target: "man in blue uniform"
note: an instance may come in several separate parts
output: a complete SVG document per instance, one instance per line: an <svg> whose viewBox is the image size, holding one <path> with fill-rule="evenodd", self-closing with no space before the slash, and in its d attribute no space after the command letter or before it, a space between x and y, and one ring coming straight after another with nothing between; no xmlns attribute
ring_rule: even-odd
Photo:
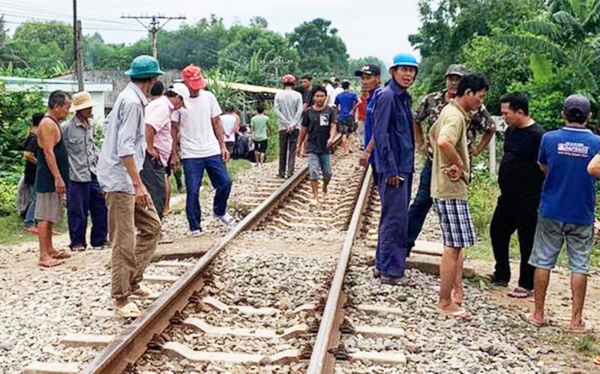
<svg viewBox="0 0 600 374"><path fill-rule="evenodd" d="M408 206L409 208L414 167L414 139L413 118L411 108L412 99L407 90L414 82L418 69L417 60L411 55L404 52L395 56L390 71L392 78L388 86L382 89L377 95L374 116L373 137L375 142L374 157L379 179L378 186L382 207L376 256L376 274L378 270L382 277L382 282L395 285L409 285L409 281L405 276L405 267L407 252Z"/></svg>

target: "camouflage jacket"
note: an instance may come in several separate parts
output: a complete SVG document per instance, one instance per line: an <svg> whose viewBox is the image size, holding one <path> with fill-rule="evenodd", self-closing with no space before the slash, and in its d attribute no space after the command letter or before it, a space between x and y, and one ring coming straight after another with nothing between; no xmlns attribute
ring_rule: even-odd
<svg viewBox="0 0 600 374"><path fill-rule="evenodd" d="M432 93L424 97L421 101L416 111L415 122L423 127L423 132L428 151L431 147L429 145L429 132L437 120L441 111L448 102L445 101L446 90ZM487 110L483 104L473 115L467 129L467 143L470 148L478 133L482 133L495 128L495 124Z"/></svg>

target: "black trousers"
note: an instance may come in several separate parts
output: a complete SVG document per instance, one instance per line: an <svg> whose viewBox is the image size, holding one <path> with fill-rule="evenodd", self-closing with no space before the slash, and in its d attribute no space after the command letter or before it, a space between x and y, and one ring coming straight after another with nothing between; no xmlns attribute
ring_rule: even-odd
<svg viewBox="0 0 600 374"><path fill-rule="evenodd" d="M503 194L498 199L497 205L491 222L490 233L494 255L496 262L495 275L498 280L509 282L511 277L509 253L510 241L512 235L516 230L520 247L520 271L518 285L528 290L532 290L534 273L535 268L528 264L532 251L536 229L540 196L532 194Z"/></svg>
<svg viewBox="0 0 600 374"><path fill-rule="evenodd" d="M299 134L299 130L296 129L290 132L286 130L279 130L279 175L282 178L286 177L286 165L287 167L287 177L291 177L294 173L295 169L296 149Z"/></svg>
<svg viewBox="0 0 600 374"><path fill-rule="evenodd" d="M159 159L153 159L151 155L146 152L143 169L140 173L140 177L148 192L157 211L159 217L162 221L166 200L166 187L165 180L166 170Z"/></svg>

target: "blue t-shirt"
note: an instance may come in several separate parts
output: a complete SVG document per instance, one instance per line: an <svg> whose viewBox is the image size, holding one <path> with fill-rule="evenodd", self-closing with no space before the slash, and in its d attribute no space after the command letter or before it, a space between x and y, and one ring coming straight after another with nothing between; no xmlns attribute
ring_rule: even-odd
<svg viewBox="0 0 600 374"><path fill-rule="evenodd" d="M336 96L335 102L335 106L339 108L338 116L338 120L345 120L350 117L350 113L355 104L358 102L358 98L356 94L352 92L348 92L344 91Z"/></svg>
<svg viewBox="0 0 600 374"><path fill-rule="evenodd" d="M584 225L591 225L594 221L595 195L595 179L587 171L587 167L592 158L600 152L600 137L594 134L588 129L565 127L559 130L549 132L544 135L541 142L538 163L547 166L548 171L543 185L540 209L540 214L545 218L571 224Z"/></svg>

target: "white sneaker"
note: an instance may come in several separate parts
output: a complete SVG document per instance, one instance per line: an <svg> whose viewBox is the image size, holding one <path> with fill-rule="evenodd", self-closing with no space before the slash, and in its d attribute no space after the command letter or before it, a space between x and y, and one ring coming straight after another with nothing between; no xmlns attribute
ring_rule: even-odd
<svg viewBox="0 0 600 374"><path fill-rule="evenodd" d="M235 220L230 214L226 212L224 215L220 216L214 215L214 217L221 221L224 224L228 226L234 226L236 222L235 221Z"/></svg>
<svg viewBox="0 0 600 374"><path fill-rule="evenodd" d="M190 231L189 236L193 238L199 237L203 234L202 231L198 230L193 230L195 231Z"/></svg>

